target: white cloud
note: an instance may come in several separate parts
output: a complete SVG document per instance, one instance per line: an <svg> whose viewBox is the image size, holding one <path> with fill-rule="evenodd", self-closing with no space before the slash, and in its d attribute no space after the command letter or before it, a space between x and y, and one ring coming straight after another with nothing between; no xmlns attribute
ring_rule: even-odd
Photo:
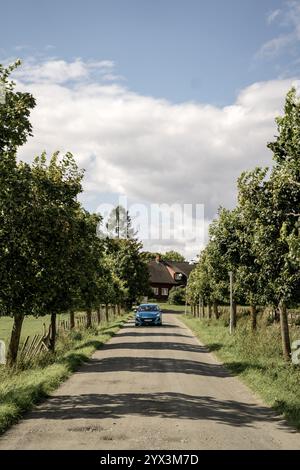
<svg viewBox="0 0 300 470"><path fill-rule="evenodd" d="M256 55L257 58L272 57L277 56L284 52L288 53L293 51L300 41L300 2L297 0L290 0L285 2L285 6L282 10L278 9L271 12L267 17L267 22L270 26L275 20L279 25L287 30L283 33L273 38L262 45Z"/></svg>
<svg viewBox="0 0 300 470"><path fill-rule="evenodd" d="M272 57L276 56L282 52L286 47L294 42L296 38L294 32L293 33L281 35L268 41L262 45L257 55L259 57Z"/></svg>
<svg viewBox="0 0 300 470"><path fill-rule="evenodd" d="M91 80L91 66L81 61L71 63L51 60L39 66L35 64L31 73L29 65L25 69L25 75L18 74L18 87L31 91L37 99L37 106L32 115L34 135L20 151L20 157L27 160L44 150L50 153L58 149L62 151L72 151L81 167L86 168L85 182L86 200L94 200L94 207L101 203L101 192L126 194L133 202L160 203L205 203L205 216L208 221L214 216L219 205L231 207L235 204L236 188L236 179L243 170L251 169L257 165L267 165L271 163L271 156L265 145L277 133L273 118L281 112L285 94L292 84L292 80L278 80L256 83L240 92L234 104L222 108L193 102L174 104L165 100L137 94L118 84ZM188 243L183 250L190 255L198 252L199 247ZM66 76L76 77L76 81L71 85L62 78ZM47 76L47 80L40 79Z"/></svg>
<svg viewBox="0 0 300 470"><path fill-rule="evenodd" d="M70 63L60 59L45 60L41 62L37 62L35 58L31 58L25 62L22 68L15 72L15 76L21 80L28 82L32 82L36 83L40 82L59 83L64 83L69 81L82 80L87 78L95 71L105 76L114 68L114 63L109 60L84 62L79 58ZM114 74L114 80L118 77Z"/></svg>
<svg viewBox="0 0 300 470"><path fill-rule="evenodd" d="M269 24L273 23L276 19L280 15L281 11L280 9L278 9L271 11L267 16L267 23Z"/></svg>

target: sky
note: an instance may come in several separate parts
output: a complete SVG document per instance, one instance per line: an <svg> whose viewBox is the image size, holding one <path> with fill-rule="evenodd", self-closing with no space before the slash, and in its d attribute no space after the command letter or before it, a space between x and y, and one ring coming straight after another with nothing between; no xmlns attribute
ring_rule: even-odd
<svg viewBox="0 0 300 470"><path fill-rule="evenodd" d="M143 204L149 209L154 204L177 204L173 211L180 212L184 204L204 205L204 229L194 236L183 236L185 221L177 220L169 239L145 240L145 248L153 250L179 249L188 259L193 258L205 243L203 236L220 205L231 208L236 204L236 180L241 172L257 166L271 165L272 157L265 145L276 135L275 116L282 113L285 95L292 84L299 88L300 60L300 0L91 0L37 1L33 0L8 2L0 0L0 63L8 63L20 57L24 63L14 75L18 89L32 92L38 101L31 117L35 134L19 151L20 158L28 161L45 149L49 155L56 150L72 152L80 166L86 169L82 201L87 210L98 210L102 203L116 202L119 196L126 196L130 204ZM193 214L186 216L192 220L199 216Z"/></svg>

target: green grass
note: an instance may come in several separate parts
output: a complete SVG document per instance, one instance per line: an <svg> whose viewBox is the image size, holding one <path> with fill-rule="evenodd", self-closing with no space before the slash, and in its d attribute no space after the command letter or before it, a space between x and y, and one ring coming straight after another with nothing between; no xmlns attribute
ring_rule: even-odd
<svg viewBox="0 0 300 470"><path fill-rule="evenodd" d="M36 403L47 396L54 390L79 367L79 365L88 360L96 349L98 349L113 336L127 319L130 315L124 315L113 320L107 324L100 327L87 330L81 329L60 336L57 342L57 351L55 355L48 353L43 355L33 364L28 368L24 370L18 369L14 371L8 369L4 366L0 366L0 432L4 431L13 423L18 420L25 411L29 409Z"/></svg>
<svg viewBox="0 0 300 470"><path fill-rule="evenodd" d="M167 302L159 302L158 304L162 310L171 310L177 312L184 312L185 310L185 305L178 305L170 304ZM187 306L187 311L189 314L190 310L190 306Z"/></svg>
<svg viewBox="0 0 300 470"><path fill-rule="evenodd" d="M290 424L300 429L300 367L284 362L281 352L281 343L280 328L278 324L267 325L266 321L260 317L257 333L252 333L250 329L250 319L245 315L239 318L237 330L234 335L230 335L228 329L228 319L225 315L218 320L197 319L189 315L179 317L196 335L224 364L233 374L237 375L270 406L285 417ZM291 328L291 340L300 339L300 328L296 326Z"/></svg>
<svg viewBox="0 0 300 470"><path fill-rule="evenodd" d="M21 336L21 341L28 336L33 336L36 334L43 334L43 324L45 324L48 329L50 322L50 315L44 315L46 316L36 318L31 315L27 315L24 319ZM12 328L13 323L13 319L9 317L0 317L0 340L4 340L7 343L9 340ZM66 314L57 315L58 320L63 319L68 319L70 315Z"/></svg>

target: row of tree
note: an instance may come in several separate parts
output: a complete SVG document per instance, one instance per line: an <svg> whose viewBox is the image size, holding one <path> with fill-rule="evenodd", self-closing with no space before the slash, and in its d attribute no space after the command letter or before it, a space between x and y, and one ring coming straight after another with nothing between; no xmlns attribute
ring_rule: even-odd
<svg viewBox="0 0 300 470"><path fill-rule="evenodd" d="M300 301L300 129L300 102L293 87L287 95L284 115L277 118L278 134L273 142L266 145L273 153L273 168L258 168L242 174L238 180L238 204L233 210L219 209L218 216L209 226L209 243L201 253L197 267L191 274L187 288L188 299L193 305L201 301L213 307L218 318L218 304L229 301L229 272L233 271L234 281L233 299L234 311L234 327L236 323L236 303L250 305L252 329L257 329L257 307L271 305L279 310L281 327L283 354L288 361L291 351L287 313L287 307Z"/></svg>
<svg viewBox="0 0 300 470"><path fill-rule="evenodd" d="M11 72L18 66L18 62L7 68L0 65L0 82L5 90L5 102L0 104L0 315L10 315L14 320L8 351L8 366L16 364L23 320L26 315L51 315L51 326L50 349L54 352L56 335L56 315L62 312L70 312L71 326L74 326L74 312L79 309L87 311L87 326L91 326L92 311L102 303L121 304L128 308L140 296L148 293L148 270L141 251L142 246L135 237L123 239L97 236L102 215L90 213L82 207L77 198L82 189L83 171L78 168L71 153L62 156L57 152L48 161L46 154L36 157L32 164L17 160L17 148L23 144L32 133L32 128L29 120L30 112L35 107L35 100L31 94L15 91L15 84L10 78Z"/></svg>
<svg viewBox="0 0 300 470"><path fill-rule="evenodd" d="M154 252L144 251L144 255L146 260L149 261L156 260L154 259L158 258L162 261L184 262L186 261L184 256L180 253L176 251L172 250L168 251L164 252L166 253Z"/></svg>

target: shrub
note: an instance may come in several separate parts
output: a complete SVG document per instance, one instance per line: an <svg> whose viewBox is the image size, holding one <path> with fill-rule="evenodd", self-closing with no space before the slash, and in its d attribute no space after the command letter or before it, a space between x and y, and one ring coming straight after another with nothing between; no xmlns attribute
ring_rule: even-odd
<svg viewBox="0 0 300 470"><path fill-rule="evenodd" d="M172 287L169 293L168 299L168 303L176 305L184 305L185 303L185 291L184 287L179 286L175 286L173 287Z"/></svg>

